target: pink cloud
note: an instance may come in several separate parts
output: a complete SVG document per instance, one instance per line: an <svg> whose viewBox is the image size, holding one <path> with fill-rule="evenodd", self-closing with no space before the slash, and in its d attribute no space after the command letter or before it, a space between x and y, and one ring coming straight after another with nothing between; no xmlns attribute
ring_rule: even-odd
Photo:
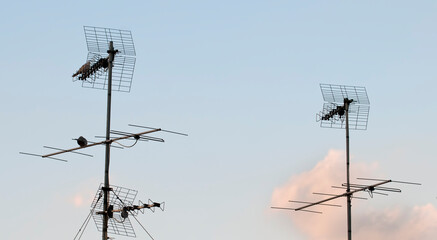
<svg viewBox="0 0 437 240"><path fill-rule="evenodd" d="M88 179L81 182L72 189L72 193L69 193L66 197L66 201L75 208L82 208L86 207L86 208L90 207L91 204L94 198L99 186L99 184L98 180L93 178L94 179Z"/></svg>
<svg viewBox="0 0 437 240"><path fill-rule="evenodd" d="M391 207L388 201L386 209L371 209L372 204L364 203L360 200L353 200L352 217L352 227L353 239L360 240L370 239L374 240L399 239L408 240L419 239L424 240L437 238L437 209L431 204L413 207L401 206ZM272 196L272 206L296 207L300 204L287 202L290 200L309 201L313 202L327 198L325 196L313 195L312 192L340 193L345 191L332 189L333 184L338 186L345 182L345 156L343 151L330 150L325 158L309 171L291 177L287 183L274 189ZM339 239L346 239L347 228L346 219L346 198L340 198L329 203L342 205L342 208L319 206L312 207L310 210L322 211L324 214L316 214L283 210L271 210L289 215L293 224L308 240ZM351 159L351 182L356 182L356 177L365 177L380 176L377 163L356 163ZM367 197L364 192L358 196Z"/></svg>
<svg viewBox="0 0 437 240"><path fill-rule="evenodd" d="M360 214L353 219L356 221L355 230L356 235L355 239L359 240L370 239L393 239L414 240L418 239L425 240L437 239L437 210L432 204L427 204L423 206L417 206L410 208L399 206L387 208L383 210L375 210Z"/></svg>

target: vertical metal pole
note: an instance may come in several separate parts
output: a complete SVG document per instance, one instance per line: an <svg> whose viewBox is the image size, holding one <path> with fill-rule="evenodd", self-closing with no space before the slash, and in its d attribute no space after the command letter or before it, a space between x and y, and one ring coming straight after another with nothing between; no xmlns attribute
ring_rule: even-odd
<svg viewBox="0 0 437 240"><path fill-rule="evenodd" d="M344 101L344 105L346 118L346 162L347 182L347 187L346 192L349 193L350 191L350 181L349 168L350 164L349 157L349 117L348 115L349 105L351 101L345 97ZM351 215L351 195L347 194L347 216L348 236L348 240L352 240Z"/></svg>
<svg viewBox="0 0 437 240"><path fill-rule="evenodd" d="M105 150L105 167L104 186L103 190L104 194L104 200L103 198L104 204L103 224L102 231L102 240L108 240L108 225L109 217L108 213L109 203L109 195L110 191L109 184L109 174L110 152L110 131L111 109L112 82L112 67L115 54L112 41L109 42L108 59L108 79L107 112L106 135L106 139L107 141Z"/></svg>

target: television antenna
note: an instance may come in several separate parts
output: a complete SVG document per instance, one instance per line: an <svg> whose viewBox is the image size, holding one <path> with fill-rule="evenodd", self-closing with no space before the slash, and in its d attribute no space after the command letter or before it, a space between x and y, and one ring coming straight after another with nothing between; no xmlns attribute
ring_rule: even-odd
<svg viewBox="0 0 437 240"><path fill-rule="evenodd" d="M122 187L111 185L110 187L112 193L109 200L109 212L108 233L130 237L136 237L135 232L130 220L129 216L133 217L144 229L151 239L154 239L150 234L141 224L136 217L140 213L144 213L146 208L154 212L157 207L163 211L166 203L162 202L161 203L155 202L150 199L145 203L140 200L139 199L138 204L134 204L135 199L138 191ZM103 191L102 189L103 185L102 183L97 191L91 206L90 212L75 237L74 240L81 238L87 225L92 217L98 230L102 231L103 216L106 212L102 200Z"/></svg>
<svg viewBox="0 0 437 240"><path fill-rule="evenodd" d="M19 152L22 154L63 161L67 161L56 156L66 153L73 153L88 156L92 155L82 153L77 151L90 147L101 145L105 145L105 158L104 181L98 193L99 197L94 203L92 214L100 216L94 218L97 226L101 224L102 238L104 240L109 239L108 234L108 230L114 234L129 236L135 235L129 221L128 216L145 208L161 207L161 204L155 203L132 205L133 200L136 195L132 197L131 193L124 195L125 201L117 195L117 191L126 189L119 187L114 188L109 185L109 177L110 148L119 146L112 146L111 143L117 143L124 147L132 147L139 141L150 141L165 142L160 138L148 136L150 134L160 131L187 136L187 134L155 128L136 125L130 125L136 127L146 128L147 131L133 133L111 130L111 97L113 91L126 92L130 92L135 64L135 49L131 32L127 30L123 30L107 28L84 26L84 30L88 51L87 61L72 76L74 81L82 81L82 87L107 90L107 107L106 130L105 141L91 142L81 136L75 139L80 147L65 149L50 147L45 147L57 151L43 155L23 152ZM120 213L122 225L109 225L118 213ZM129 146L121 144L120 141L128 139L135 140L134 144ZM116 230L120 227L126 229L122 231ZM119 206L122 208L114 209L114 206ZM116 135L116 137L111 137L111 134Z"/></svg>
<svg viewBox="0 0 437 240"><path fill-rule="evenodd" d="M367 126L370 104L365 87L350 86L326 84L320 84L321 91L325 102L322 111L316 115L316 121L320 121L321 127L336 128L344 128L346 132L346 187L347 211L348 240L351 240L351 196L349 166L350 166L349 133L350 128L358 130L366 130Z"/></svg>
<svg viewBox="0 0 437 240"><path fill-rule="evenodd" d="M347 191L341 194L312 193L318 195L330 196L329 198L314 202L298 201L289 200L289 202L297 203L305 205L296 208L280 207L271 207L274 209L301 211L321 214L322 212L307 209L318 205L324 206L341 207L340 205L325 203L338 198L346 197L347 201L347 218L348 240L352 240L351 213L351 199L354 198L366 200L366 198L352 196L354 193L363 192L368 192L371 198L375 194L388 195L383 192L394 192L398 193L402 191L397 188L380 187L391 182L396 183L422 185L418 183L382 179L358 178L360 180L377 181L373 184L351 184L349 169L350 164L349 135L349 130L366 130L367 127L370 104L365 87L352 86L328 84L320 84L322 94L324 101L323 110L316 114L316 121L320 122L320 126L324 128L330 128L345 129L346 133L346 182L341 187L333 186L333 188L345 189Z"/></svg>
<svg viewBox="0 0 437 240"><path fill-rule="evenodd" d="M135 64L136 58L136 54L131 31L96 27L84 26L84 30L88 51L87 62L72 75L74 81L82 81L82 87L99 89L111 91L130 92Z"/></svg>

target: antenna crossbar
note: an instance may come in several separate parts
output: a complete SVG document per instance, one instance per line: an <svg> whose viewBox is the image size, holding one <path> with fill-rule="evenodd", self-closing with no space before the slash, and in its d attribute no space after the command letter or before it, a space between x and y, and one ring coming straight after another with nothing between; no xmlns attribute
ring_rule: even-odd
<svg viewBox="0 0 437 240"><path fill-rule="evenodd" d="M401 189L397 188L379 187L375 187L374 190L384 191L400 193L401 191ZM355 188L361 188L366 186L367 185L359 184L350 184L350 187ZM342 186L345 187L346 187L347 184L343 183Z"/></svg>
<svg viewBox="0 0 437 240"><path fill-rule="evenodd" d="M349 195L353 195L354 193L362 191L391 182L391 180L387 180L385 181L371 185L366 186L358 189L343 193L343 194L336 195L332 197L319 201L313 203L300 207L296 208L295 211L299 211L316 205L319 205L326 202L342 197L345 197Z"/></svg>
<svg viewBox="0 0 437 240"><path fill-rule="evenodd" d="M92 155L79 152L71 151L71 153L73 153L85 156L92 157L94 156ZM66 149L57 148L48 146L44 146L42 147L54 150L58 150L63 151Z"/></svg>
<svg viewBox="0 0 437 240"><path fill-rule="evenodd" d="M330 196L335 196L338 194L331 194L325 193L313 192L314 195ZM351 198L363 200L368 200L367 198L361 197L351 196Z"/></svg>
<svg viewBox="0 0 437 240"><path fill-rule="evenodd" d="M86 145L82 147L78 147L64 150L57 152L52 153L50 154L42 155L43 158L45 158L60 154L70 152L77 150L86 148L98 145L105 144L110 144L110 143L125 139L133 137L151 133L159 131L161 131L161 129L157 128L159 129L156 129L139 133L135 134L131 134L124 136L99 142L94 143Z"/></svg>

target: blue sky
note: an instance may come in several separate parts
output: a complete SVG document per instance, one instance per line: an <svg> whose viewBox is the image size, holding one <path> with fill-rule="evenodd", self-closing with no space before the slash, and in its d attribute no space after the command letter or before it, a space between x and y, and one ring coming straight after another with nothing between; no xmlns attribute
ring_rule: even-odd
<svg viewBox="0 0 437 240"><path fill-rule="evenodd" d="M83 31L83 25L132 30L137 54L137 60L131 93L113 93L112 128L123 131L136 131L126 124L141 124L189 133L188 138L163 134L166 144L142 143L131 149L112 152L111 179L112 184L139 190L139 198L167 202L166 212L147 213L139 218L156 239L309 239L290 218L289 214L269 210L274 189L285 184L292 177L310 170L327 156L330 150L344 150L344 131L321 128L315 121L315 114L322 109L323 102L318 83L366 86L371 104L368 130L351 132L352 161L366 164L377 163L379 171L376 176L424 183L421 188L407 188L401 197L390 197L374 204L382 209L391 205L409 207L436 204L435 177L435 158L437 109L435 104L437 51L437 34L435 28L437 4L433 1L220 1L174 1L88 2L31 1L5 3L0 11L2 44L0 99L2 103L2 167L0 173L3 193L0 202L3 207L1 239L46 239L73 238L88 213L91 198L103 180L104 152L102 147L89 150L95 158L86 158L70 155L64 157L70 161L65 163L19 155L20 151L44 153L43 146L66 147L75 146L71 139L82 135L90 139L105 132L106 95L104 91L82 88L79 83L71 81L71 74L85 62L87 52ZM94 239L100 235L91 221L82 239ZM145 238L143 231L136 225L137 236ZM82 204L74 204L74 199L83 199Z"/></svg>

